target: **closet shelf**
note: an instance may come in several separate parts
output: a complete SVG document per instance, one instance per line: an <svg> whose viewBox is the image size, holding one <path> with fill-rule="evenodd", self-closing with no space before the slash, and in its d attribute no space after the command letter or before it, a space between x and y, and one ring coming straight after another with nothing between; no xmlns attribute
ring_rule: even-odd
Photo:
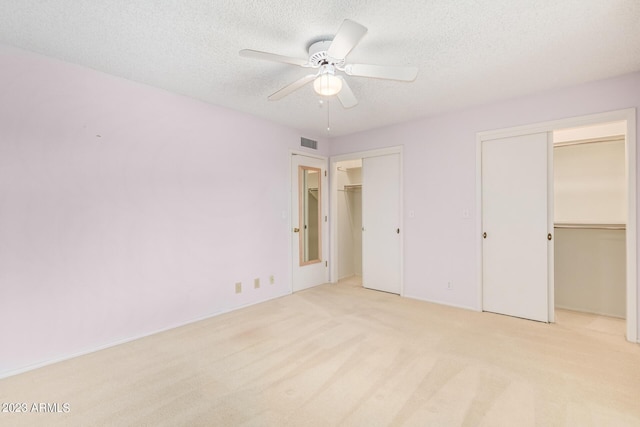
<svg viewBox="0 0 640 427"><path fill-rule="evenodd" d="M608 224L586 223L556 223L553 228L568 229L593 229L616 230L626 230L626 224Z"/></svg>
<svg viewBox="0 0 640 427"><path fill-rule="evenodd" d="M344 190L358 190L362 188L362 184L349 184L351 185L346 185L344 186Z"/></svg>

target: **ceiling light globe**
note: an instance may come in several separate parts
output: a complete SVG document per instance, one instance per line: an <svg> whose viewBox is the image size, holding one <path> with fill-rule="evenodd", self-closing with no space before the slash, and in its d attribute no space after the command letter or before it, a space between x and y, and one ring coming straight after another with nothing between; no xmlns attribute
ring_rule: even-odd
<svg viewBox="0 0 640 427"><path fill-rule="evenodd" d="M314 81L314 89L319 95L326 96L331 96L337 94L342 88L342 80L334 75L329 73L324 73L317 77Z"/></svg>

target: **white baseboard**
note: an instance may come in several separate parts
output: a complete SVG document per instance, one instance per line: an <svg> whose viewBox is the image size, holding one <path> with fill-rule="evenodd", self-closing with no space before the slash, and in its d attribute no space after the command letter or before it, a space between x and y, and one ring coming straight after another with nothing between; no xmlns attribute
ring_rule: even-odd
<svg viewBox="0 0 640 427"><path fill-rule="evenodd" d="M451 307L456 308L474 311L481 312L476 307L472 307L461 305L435 300L414 296L404 294L403 297L416 300L447 306Z"/></svg>
<svg viewBox="0 0 640 427"><path fill-rule="evenodd" d="M208 319L265 302L283 297L292 294L288 291L280 295L275 296L263 300L247 304L231 309L223 310L208 314L158 330L140 335L127 338L112 342L93 348L84 350L68 355L63 356L29 365L24 367L0 373L0 380L6 378L57 363L85 355L140 339L170 330Z"/></svg>

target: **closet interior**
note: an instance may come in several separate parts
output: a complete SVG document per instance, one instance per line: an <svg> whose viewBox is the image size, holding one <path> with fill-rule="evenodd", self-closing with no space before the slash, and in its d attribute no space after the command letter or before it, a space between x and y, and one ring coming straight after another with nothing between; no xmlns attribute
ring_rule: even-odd
<svg viewBox="0 0 640 427"><path fill-rule="evenodd" d="M348 280L353 284L362 285L362 159L337 162L338 208L338 280Z"/></svg>
<svg viewBox="0 0 640 427"><path fill-rule="evenodd" d="M625 318L626 281L625 248L627 215L625 155L625 122L617 122L587 127L559 130L554 132L554 241L555 304L556 308L621 318Z"/></svg>

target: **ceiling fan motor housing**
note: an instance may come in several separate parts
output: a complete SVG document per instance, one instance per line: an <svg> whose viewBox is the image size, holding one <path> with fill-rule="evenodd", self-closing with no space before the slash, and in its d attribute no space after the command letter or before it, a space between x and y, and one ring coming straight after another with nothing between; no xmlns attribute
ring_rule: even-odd
<svg viewBox="0 0 640 427"><path fill-rule="evenodd" d="M309 57L309 63L315 68L319 67L323 65L330 64L338 66L338 67L343 66L345 62L344 58L341 59L331 58L328 57L327 52L333 40L321 40L314 43L310 45L308 49Z"/></svg>

